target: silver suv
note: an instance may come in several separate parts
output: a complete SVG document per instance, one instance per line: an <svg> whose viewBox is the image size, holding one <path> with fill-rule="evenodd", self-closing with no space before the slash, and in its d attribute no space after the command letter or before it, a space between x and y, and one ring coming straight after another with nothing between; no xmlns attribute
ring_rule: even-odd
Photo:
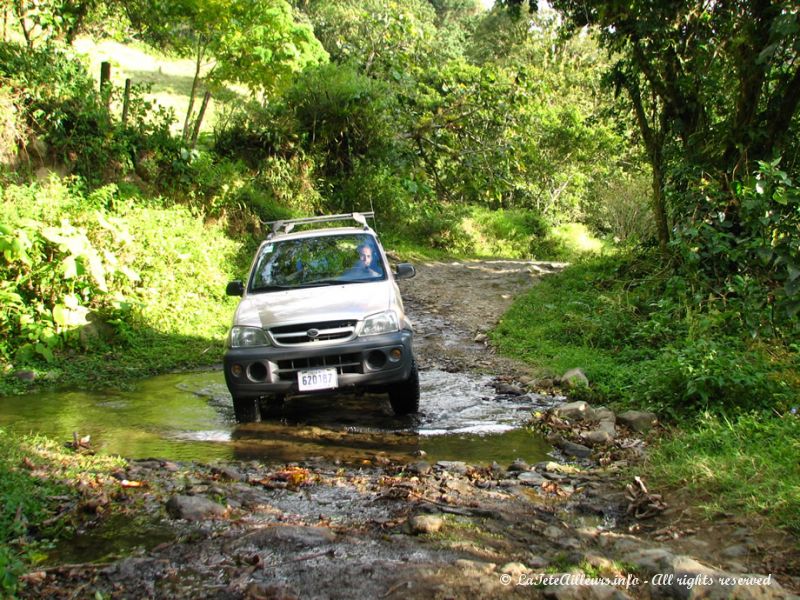
<svg viewBox="0 0 800 600"><path fill-rule="evenodd" d="M227 340L224 358L224 374L238 422L251 422L280 406L288 395L362 391L387 393L394 412L399 415L416 412L419 407L419 379L412 349L412 326L405 314L396 280L414 277L414 266L400 262L393 273L375 232L367 223L367 217L375 218L372 212L270 222L272 231L256 252L246 284L239 280L228 283L226 294L241 296ZM346 220L355 221L357 226L335 227L292 232L298 226Z"/></svg>

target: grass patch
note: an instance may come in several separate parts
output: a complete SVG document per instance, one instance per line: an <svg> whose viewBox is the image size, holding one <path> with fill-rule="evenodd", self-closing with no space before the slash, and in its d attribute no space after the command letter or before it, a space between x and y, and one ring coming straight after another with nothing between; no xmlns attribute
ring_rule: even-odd
<svg viewBox="0 0 800 600"><path fill-rule="evenodd" d="M583 255L599 254L607 249L605 243L594 237L585 225L576 223L566 224L553 228L540 216L530 210L492 210L482 207L470 207L468 215L462 218L460 226L466 238L462 243L466 251L478 258L498 258L552 260L573 260Z"/></svg>
<svg viewBox="0 0 800 600"><path fill-rule="evenodd" d="M710 513L721 510L766 517L771 523L800 534L800 469L796 461L800 444L800 418L790 413L800 395L797 378L798 353L796 344L781 338L750 339L735 308L722 313L711 301L706 309L676 286L676 278L659 273L648 260L614 255L582 261L557 274L547 277L514 303L493 332L493 341L503 353L529 362L541 376L558 376L577 366L585 371L591 386L571 391L571 398L622 408L651 408L676 425L675 433L655 445L642 474L664 486L685 490L694 498L700 498Z"/></svg>
<svg viewBox="0 0 800 600"><path fill-rule="evenodd" d="M636 307L625 301L622 280L617 277L625 262L614 258L580 262L559 273L544 278L526 294L517 299L492 334L493 341L503 354L518 357L534 366L534 370L542 377L559 376L571 368L581 367L592 382L592 392L605 401L623 401L636 376L632 367L647 357L648 352L624 343L631 335L630 329L641 319Z"/></svg>
<svg viewBox="0 0 800 600"><path fill-rule="evenodd" d="M68 518L56 520L49 525L45 525L61 505L75 503L99 490L111 472L125 466L124 460L114 457L74 453L53 441L39 436L21 436L0 428L0 574L0 595L13 594L17 587L17 577L41 556L41 548L51 539L69 531L72 524Z"/></svg>
<svg viewBox="0 0 800 600"><path fill-rule="evenodd" d="M795 534L800 534L800 469L797 458L800 454L800 417L789 413L781 417L752 413L730 418L705 413L693 427L684 427L660 443L652 450L648 459L647 468L652 483L681 490L699 501L699 505L710 518L720 512L733 512L763 516Z"/></svg>

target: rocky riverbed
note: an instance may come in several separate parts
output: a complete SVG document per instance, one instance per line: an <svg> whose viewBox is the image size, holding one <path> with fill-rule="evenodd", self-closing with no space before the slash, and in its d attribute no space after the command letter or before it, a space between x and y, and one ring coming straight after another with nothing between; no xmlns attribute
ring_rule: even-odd
<svg viewBox="0 0 800 600"><path fill-rule="evenodd" d="M545 381L536 379L526 366L495 354L485 336L515 295L561 265L518 261L478 261L419 264L417 278L402 283L406 306L417 327L417 355L422 369L478 372L494 376L495 401L530 402L530 429L547 437L554 450L547 459L531 464L516 459L504 464L433 460L422 452L410 457L370 450L355 460L306 457L286 464L266 464L261 461L175 462L158 458L128 461L128 466L86 491L84 524L73 540L54 549L47 561L26 575L21 597L84 598L539 598L788 598L799 589L797 541L732 514L701 520L687 498L650 489L635 473L651 439L662 431L655 415L641 412L615 413L607 408L569 401L570 382L585 376L578 370Z"/></svg>

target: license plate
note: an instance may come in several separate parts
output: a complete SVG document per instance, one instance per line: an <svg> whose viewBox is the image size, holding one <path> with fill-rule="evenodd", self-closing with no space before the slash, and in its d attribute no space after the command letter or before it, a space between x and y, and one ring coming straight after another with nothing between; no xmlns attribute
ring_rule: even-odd
<svg viewBox="0 0 800 600"><path fill-rule="evenodd" d="M298 371L298 385L299 391L308 391L330 389L338 387L337 371L334 367L333 369L324 369L306 370Z"/></svg>

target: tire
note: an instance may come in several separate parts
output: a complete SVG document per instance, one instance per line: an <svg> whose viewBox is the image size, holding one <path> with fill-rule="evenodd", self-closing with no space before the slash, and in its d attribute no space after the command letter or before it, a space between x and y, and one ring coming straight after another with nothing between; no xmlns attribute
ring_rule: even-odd
<svg viewBox="0 0 800 600"><path fill-rule="evenodd" d="M261 421L279 416L283 408L285 401L285 396L281 395L276 395L274 396L268 396L260 398L258 402L258 406L261 418Z"/></svg>
<svg viewBox="0 0 800 600"><path fill-rule="evenodd" d="M248 423L256 421L258 416L258 408L255 398L242 397L232 396L235 418L238 423Z"/></svg>
<svg viewBox="0 0 800 600"><path fill-rule="evenodd" d="M420 390L418 369L415 361L412 360L411 372L406 380L395 385L389 389L389 402L396 416L401 416L415 413L419 411Z"/></svg>

